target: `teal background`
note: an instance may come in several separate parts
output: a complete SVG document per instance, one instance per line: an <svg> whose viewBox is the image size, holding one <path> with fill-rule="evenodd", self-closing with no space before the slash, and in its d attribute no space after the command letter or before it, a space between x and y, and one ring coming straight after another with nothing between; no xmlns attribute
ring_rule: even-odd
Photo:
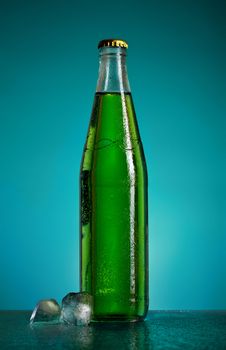
<svg viewBox="0 0 226 350"><path fill-rule="evenodd" d="M225 155L226 147L225 97L226 81L226 1L128 1L100 2L90 1L0 1L0 243L0 309L32 309L38 299L54 297L59 300L68 292L79 289L79 237L79 168L93 101L98 69L97 41L107 37L121 37L129 41L128 68L130 81L149 172L150 294L150 309L226 309L226 165Z"/></svg>

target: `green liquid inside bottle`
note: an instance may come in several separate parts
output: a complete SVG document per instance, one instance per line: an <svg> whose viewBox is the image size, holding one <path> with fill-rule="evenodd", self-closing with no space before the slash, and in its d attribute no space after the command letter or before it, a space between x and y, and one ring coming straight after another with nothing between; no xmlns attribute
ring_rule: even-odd
<svg viewBox="0 0 226 350"><path fill-rule="evenodd" d="M80 186L81 258L81 290L91 293L94 299L94 308L93 321L133 321L145 319L148 307L148 264L147 223L148 219L147 204L147 172L143 149L140 137L131 95L130 93L96 93L91 119L81 165Z"/></svg>

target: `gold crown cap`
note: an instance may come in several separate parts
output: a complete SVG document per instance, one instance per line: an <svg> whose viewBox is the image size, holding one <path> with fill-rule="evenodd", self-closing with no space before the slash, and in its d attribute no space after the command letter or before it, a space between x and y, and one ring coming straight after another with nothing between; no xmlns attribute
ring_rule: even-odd
<svg viewBox="0 0 226 350"><path fill-rule="evenodd" d="M127 49L128 47L128 43L126 41L119 39L103 39L105 40L101 40L98 45L98 49L102 47L122 47Z"/></svg>

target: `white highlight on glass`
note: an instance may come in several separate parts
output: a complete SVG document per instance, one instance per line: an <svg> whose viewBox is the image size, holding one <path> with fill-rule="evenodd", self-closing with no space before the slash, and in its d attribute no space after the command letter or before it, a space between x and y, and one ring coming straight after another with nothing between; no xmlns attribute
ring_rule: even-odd
<svg viewBox="0 0 226 350"><path fill-rule="evenodd" d="M129 129L128 114L127 112L125 96L123 82L123 76L122 65L120 57L117 61L119 73L118 75L119 79L121 96L122 103L123 121L123 125L125 132L125 137L124 144L126 152L126 158L127 164L130 180L130 265L131 263L130 270L130 293L135 295L135 168L133 159L132 148L132 144Z"/></svg>

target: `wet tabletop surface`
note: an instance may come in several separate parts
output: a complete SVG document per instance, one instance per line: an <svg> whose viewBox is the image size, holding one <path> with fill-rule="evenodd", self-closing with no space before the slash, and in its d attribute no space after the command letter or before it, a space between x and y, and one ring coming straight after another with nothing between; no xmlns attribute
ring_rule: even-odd
<svg viewBox="0 0 226 350"><path fill-rule="evenodd" d="M37 350L44 349L68 349L72 350L77 349L98 349L115 350L124 349L128 350L143 349L203 349L207 350L214 349L219 350L226 349L226 311L189 311L185 312L177 311L150 311L145 322L131 323L124 323L104 324L96 323L86 327L78 326L69 326L61 324L37 324L30 327L29 320L32 311L0 311L0 350L10 349Z"/></svg>

